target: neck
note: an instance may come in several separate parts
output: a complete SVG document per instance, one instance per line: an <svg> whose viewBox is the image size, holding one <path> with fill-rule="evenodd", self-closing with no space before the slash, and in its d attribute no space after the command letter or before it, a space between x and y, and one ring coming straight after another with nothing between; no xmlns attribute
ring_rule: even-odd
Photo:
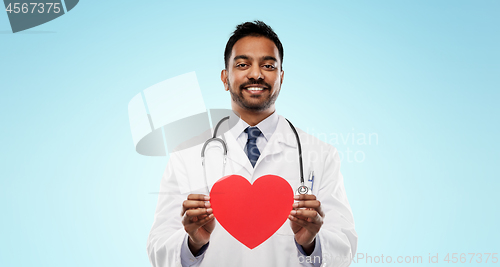
<svg viewBox="0 0 500 267"><path fill-rule="evenodd" d="M268 117L275 112L275 110L274 105L262 111L251 111L243 109L233 103L232 108L233 110L240 118L251 126L255 126L256 125Z"/></svg>

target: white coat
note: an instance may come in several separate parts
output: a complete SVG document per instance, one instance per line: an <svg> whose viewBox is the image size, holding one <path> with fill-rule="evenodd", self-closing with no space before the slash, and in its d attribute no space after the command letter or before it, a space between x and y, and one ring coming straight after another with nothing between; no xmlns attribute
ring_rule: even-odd
<svg viewBox="0 0 500 267"><path fill-rule="evenodd" d="M148 240L147 249L151 264L155 267L174 266L181 266L180 253L183 240L187 237L181 221L181 205L189 193L202 193L208 195L207 184L209 189L222 175L222 154L221 145L212 141L206 150L206 181L200 158L202 144L170 154L169 162L162 179L155 218ZM351 256L356 254L357 240L352 213L345 192L338 153L335 148L298 129L302 147L305 180L312 170L315 176L313 190L325 214L324 222L317 236L320 241L322 253L322 266L348 266L351 261ZM306 258L299 252L294 241L294 236L288 220L275 234L257 247L251 250L234 238L217 222L203 259L197 266L227 267L278 267L313 266L310 262L317 259ZM225 175L236 174L243 176L252 183L259 177L269 174L277 175L287 180L295 191L300 184L298 154L296 138L284 117L280 116L277 127L260 156L254 168L230 131L226 131L223 136L228 146L227 162L225 168ZM310 182L305 183L310 187Z"/></svg>

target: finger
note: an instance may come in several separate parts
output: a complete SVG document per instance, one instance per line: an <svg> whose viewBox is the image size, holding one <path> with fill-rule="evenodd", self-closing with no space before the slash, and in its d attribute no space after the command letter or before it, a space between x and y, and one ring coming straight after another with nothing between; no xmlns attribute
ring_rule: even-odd
<svg viewBox="0 0 500 267"><path fill-rule="evenodd" d="M184 225L196 222L197 222L204 217L199 216L212 214L212 210L211 208L207 209L203 208L198 208L200 209L193 209L187 210L183 218L183 223Z"/></svg>
<svg viewBox="0 0 500 267"><path fill-rule="evenodd" d="M298 215L292 215L295 217L302 220L307 220L307 217L305 217Z"/></svg>
<svg viewBox="0 0 500 267"><path fill-rule="evenodd" d="M302 219L301 219L295 216L291 215L289 215L289 220L305 228L307 228L310 224L311 223L306 220Z"/></svg>
<svg viewBox="0 0 500 267"><path fill-rule="evenodd" d="M196 217L202 215L207 215L212 214L212 211L214 211L210 208L200 208L196 209L190 209L186 211L185 216L186 217L190 218L192 217Z"/></svg>
<svg viewBox="0 0 500 267"><path fill-rule="evenodd" d="M195 223L196 225L201 226L202 226L214 219L214 215L213 214L209 214L211 215L208 215L202 219L200 219L196 222Z"/></svg>
<svg viewBox="0 0 500 267"><path fill-rule="evenodd" d="M308 194L298 194L300 195L295 195L294 198L296 200L316 200L316 196L311 194L310 195Z"/></svg>
<svg viewBox="0 0 500 267"><path fill-rule="evenodd" d="M194 208L199 208L208 207L210 206L210 202L200 201L189 200L185 200L183 203L183 207L187 209Z"/></svg>
<svg viewBox="0 0 500 267"><path fill-rule="evenodd" d="M206 195L202 194L190 194L187 199L190 200L195 200L206 201L210 200L210 197Z"/></svg>
<svg viewBox="0 0 500 267"><path fill-rule="evenodd" d="M191 224L195 224L196 225L203 221L208 217L213 214L211 209L195 209L191 210L188 210L182 221L183 225L187 226ZM188 215L193 215L191 216Z"/></svg>
<svg viewBox="0 0 500 267"><path fill-rule="evenodd" d="M316 210L292 210L290 213L291 215L299 217L304 217L305 219L303 220L306 220L310 222L314 222L318 220L319 214Z"/></svg>
<svg viewBox="0 0 500 267"><path fill-rule="evenodd" d="M304 200L306 201L301 201L293 203L292 207L293 206L295 208L311 208L316 209L320 207L321 206L321 202L317 200Z"/></svg>
<svg viewBox="0 0 500 267"><path fill-rule="evenodd" d="M316 207L316 211L318 212L319 216L321 216L323 219L325 216L325 215L323 211L322 212L322 208L320 205L317 209Z"/></svg>
<svg viewBox="0 0 500 267"><path fill-rule="evenodd" d="M186 210L190 209L199 208L208 208L211 206L210 202L200 201L190 200L186 200L183 202L183 206L181 214L182 217L186 211Z"/></svg>
<svg viewBox="0 0 500 267"><path fill-rule="evenodd" d="M303 207L299 208L299 204L298 204L294 206L294 210L305 210L303 209L312 210L316 210L321 217L324 218L325 216L325 215L322 209L321 204L320 202L319 205L319 206L315 208ZM307 203L306 203L302 205L307 205ZM315 205L317 204L312 204Z"/></svg>
<svg viewBox="0 0 500 267"><path fill-rule="evenodd" d="M213 214L211 214L207 216L206 217L195 222L183 223L184 225L184 227L187 233L190 233L201 227L210 222L215 218ZM196 216L195 218L197 218Z"/></svg>
<svg viewBox="0 0 500 267"><path fill-rule="evenodd" d="M311 220L313 219L305 217L299 216L294 216L300 220L301 220L305 222L313 222Z"/></svg>

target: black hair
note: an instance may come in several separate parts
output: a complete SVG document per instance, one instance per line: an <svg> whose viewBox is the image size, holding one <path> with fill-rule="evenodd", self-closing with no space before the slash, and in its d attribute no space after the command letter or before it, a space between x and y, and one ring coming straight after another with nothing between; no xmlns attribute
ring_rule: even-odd
<svg viewBox="0 0 500 267"><path fill-rule="evenodd" d="M232 51L232 49L235 43L242 38L249 36L254 36L258 37L260 36L265 37L273 41L277 48L279 52L280 60L282 65L284 54L283 46L279 39L277 35L270 26L261 21L257 20L253 22L247 22L237 25L235 30L229 39L226 45L224 55L225 67L228 68L228 64Z"/></svg>

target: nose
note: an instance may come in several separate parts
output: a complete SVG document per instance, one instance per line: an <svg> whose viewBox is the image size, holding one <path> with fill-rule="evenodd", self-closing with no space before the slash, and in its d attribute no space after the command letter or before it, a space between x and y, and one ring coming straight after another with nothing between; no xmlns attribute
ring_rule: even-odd
<svg viewBox="0 0 500 267"><path fill-rule="evenodd" d="M250 68L247 74L247 78L249 79L253 79L257 80L261 79L262 80L264 79L264 75L259 65L257 64L253 64Z"/></svg>

